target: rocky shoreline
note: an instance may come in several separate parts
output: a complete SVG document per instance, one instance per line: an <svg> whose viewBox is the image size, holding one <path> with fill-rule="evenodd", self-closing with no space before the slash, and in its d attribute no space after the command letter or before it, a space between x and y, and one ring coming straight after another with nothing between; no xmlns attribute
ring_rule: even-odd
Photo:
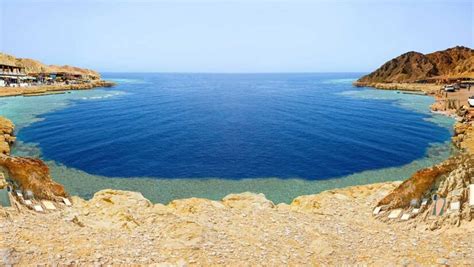
<svg viewBox="0 0 474 267"><path fill-rule="evenodd" d="M474 222L468 209L463 209L463 213L437 218L430 218L428 208L412 220L404 221L387 219L386 215L394 209L407 208L411 199L424 197L436 183L439 193L450 199L465 198L466 190L459 196L451 193L464 185L474 172L470 158L471 149L467 144L473 136L469 110L463 109L454 110L444 105L444 110L435 105L439 111L458 115L460 119L455 129L454 145L467 151L431 168L421 170L404 182L391 182L344 188L295 198L291 204L275 204L260 194L251 193L231 194L218 201L194 198L171 201L168 205L151 203L139 193L116 190L101 190L88 201L72 196L73 207L57 205L57 210L37 213L18 203L12 208L0 208L0 259L5 264L29 265L33 263L40 264L154 264L159 263L178 266L191 265L322 265L346 264L397 265L431 265L435 264L474 265L474 251L471 244L474 234ZM38 160L9 157L9 147L14 140L12 123L5 119L0 119L0 128L3 138L0 147L7 147L0 156L0 163L13 178L39 195L44 191L41 197L55 201L68 195L50 176L46 165ZM373 217L374 207L383 207L382 212ZM420 89L433 95L429 88ZM442 99L434 95L438 103Z"/></svg>
<svg viewBox="0 0 474 267"><path fill-rule="evenodd" d="M409 83L389 83L367 82L363 82L357 81L353 83L353 85L359 87L371 87L384 90L391 90L410 91L414 91L428 93L433 93L437 91L441 88L441 85L435 84L431 84Z"/></svg>
<svg viewBox="0 0 474 267"><path fill-rule="evenodd" d="M66 84L48 85L42 86L20 87L0 87L0 97L23 96L33 96L44 95L61 92L67 91L78 90L87 90L99 87L111 87L115 85L115 83L109 81L100 80L96 81L91 81L87 83L71 84Z"/></svg>
<svg viewBox="0 0 474 267"><path fill-rule="evenodd" d="M16 139L14 136L14 125L10 120L0 116L0 154L10 154L10 147Z"/></svg>

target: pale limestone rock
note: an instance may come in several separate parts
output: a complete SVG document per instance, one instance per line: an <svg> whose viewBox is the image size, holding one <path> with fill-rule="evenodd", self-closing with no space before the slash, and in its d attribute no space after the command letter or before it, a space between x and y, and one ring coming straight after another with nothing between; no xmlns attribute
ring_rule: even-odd
<svg viewBox="0 0 474 267"><path fill-rule="evenodd" d="M148 265L157 266L161 263L167 263L171 266L190 264L208 266L222 265L231 266L262 265L283 266L358 264L381 266L396 262L402 257L417 265L433 265L438 257L443 257L454 248L461 252L449 257L451 265L470 264L465 260L473 255L469 248L470 236L474 235L472 224L454 228L445 223L441 224L447 231L431 232L405 227L403 223L385 224L372 217L372 207L369 203L375 204L378 199L371 199L388 189L384 183L333 190L300 198L300 205L279 204L273 207L262 195L250 194L239 194L226 197L224 202L193 198L174 201L168 205L156 204L152 205L140 194L125 191L105 190L96 194L93 199L87 201L72 197L74 205L63 210L42 213L15 213L7 219L0 217L0 246L16 248L21 258L17 265L22 266L31 263L51 263L50 255L54 255L54 262L60 265L68 264L85 265L97 264L108 265ZM314 205L314 200L320 205L315 212L300 212ZM405 251L416 251L416 256L407 255ZM438 248L446 248L446 253L438 251Z"/></svg>
<svg viewBox="0 0 474 267"><path fill-rule="evenodd" d="M106 228L134 228L140 225L140 221L136 219L137 213L151 210L154 206L150 201L143 197L142 193L108 189L97 192L90 201L82 201L76 198L73 198L75 205L83 212L77 216L79 221L84 225L93 227Z"/></svg>
<svg viewBox="0 0 474 267"><path fill-rule="evenodd" d="M15 249L9 248L0 248L0 263L5 266L17 264L18 260L17 256L15 256Z"/></svg>
<svg viewBox="0 0 474 267"><path fill-rule="evenodd" d="M232 208L245 209L271 209L275 208L274 203L266 198L264 194L260 193L260 194L251 193L246 191L245 193L235 194L231 194L224 197L222 201L224 205Z"/></svg>
<svg viewBox="0 0 474 267"><path fill-rule="evenodd" d="M311 211L319 209L321 206L321 204L318 196L312 195L307 195L303 196L300 196L294 199L291 204L291 207L302 211Z"/></svg>
<svg viewBox="0 0 474 267"><path fill-rule="evenodd" d="M216 208L225 208L225 206L215 201L205 199L197 198L191 198L187 199L184 199L171 201L167 207L173 209L179 213L193 213L202 212L215 209Z"/></svg>
<svg viewBox="0 0 474 267"><path fill-rule="evenodd" d="M311 242L309 249L317 255L323 257L331 255L333 252L334 254L334 250L331 243L323 239L316 239Z"/></svg>
<svg viewBox="0 0 474 267"><path fill-rule="evenodd" d="M280 211L287 212L291 210L291 206L285 203L280 203L276 205L277 210Z"/></svg>
<svg viewBox="0 0 474 267"><path fill-rule="evenodd" d="M106 205L115 204L123 206L134 207L136 208L141 207L150 207L153 205L148 199L144 198L142 194L138 192L106 189L107 190L102 190L96 193L93 198L89 201L89 205Z"/></svg>

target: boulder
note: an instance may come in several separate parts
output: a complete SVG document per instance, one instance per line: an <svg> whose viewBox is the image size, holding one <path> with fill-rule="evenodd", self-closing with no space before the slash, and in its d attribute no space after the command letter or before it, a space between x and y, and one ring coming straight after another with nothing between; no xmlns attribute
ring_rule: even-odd
<svg viewBox="0 0 474 267"><path fill-rule="evenodd" d="M0 165L7 169L10 174L10 178L14 180L23 190L31 190L37 198L59 201L63 197L68 197L67 193L62 185L52 180L48 166L42 161L38 159L30 158L13 157L8 155L0 154Z"/></svg>
<svg viewBox="0 0 474 267"><path fill-rule="evenodd" d="M5 118L0 116L0 154L10 154L10 145L15 141L15 137L13 136L14 130L14 124L9 120Z"/></svg>
<svg viewBox="0 0 474 267"><path fill-rule="evenodd" d="M305 196L300 196L294 199L290 205L294 209L302 211L312 211L321 208L320 195L303 195ZM326 192L324 192L320 194L324 194Z"/></svg>
<svg viewBox="0 0 474 267"><path fill-rule="evenodd" d="M174 200L169 203L167 207L173 209L179 214L185 214L192 213L190 214L200 213L208 211L211 212L217 209L222 209L227 208L223 204L219 202L206 199L198 198L190 198L184 199Z"/></svg>
<svg viewBox="0 0 474 267"><path fill-rule="evenodd" d="M276 207L273 202L267 199L266 199L265 195L261 193L257 194L248 192L237 194L230 194L223 198L222 202L225 205L232 208L243 209L252 209L257 210L268 209L272 209Z"/></svg>
<svg viewBox="0 0 474 267"><path fill-rule="evenodd" d="M389 209L402 208L407 207L412 199L421 199L427 191L432 187L440 176L448 174L456 168L458 159L454 158L429 168L426 168L418 171L400 185L388 195L378 202L377 206L382 206Z"/></svg>
<svg viewBox="0 0 474 267"><path fill-rule="evenodd" d="M97 192L91 200L85 201L75 197L73 198L74 206L76 209L81 211L80 214L69 214L69 216L75 220L74 223L87 227L110 229L131 229L140 225L144 222L137 218L147 218L142 214L149 212L153 208L153 204L140 193L120 190L105 189Z"/></svg>

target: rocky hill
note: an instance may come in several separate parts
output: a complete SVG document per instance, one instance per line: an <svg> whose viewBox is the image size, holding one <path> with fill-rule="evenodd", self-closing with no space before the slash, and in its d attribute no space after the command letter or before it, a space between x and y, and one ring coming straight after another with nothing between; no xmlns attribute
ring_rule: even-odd
<svg viewBox="0 0 474 267"><path fill-rule="evenodd" d="M99 79L101 75L97 72L92 70L75 67L66 65L62 66L52 65L47 65L33 59L23 58L17 58L8 54L0 53L0 64L11 65L17 66L24 67L27 73L50 73L65 72L73 74L87 75L94 78Z"/></svg>
<svg viewBox="0 0 474 267"><path fill-rule="evenodd" d="M387 62L373 72L359 79L355 85L369 85L375 83L410 83L425 80L439 80L457 78L474 78L474 50L467 47L458 46L448 49L427 54L423 54L418 52L408 52L397 57Z"/></svg>

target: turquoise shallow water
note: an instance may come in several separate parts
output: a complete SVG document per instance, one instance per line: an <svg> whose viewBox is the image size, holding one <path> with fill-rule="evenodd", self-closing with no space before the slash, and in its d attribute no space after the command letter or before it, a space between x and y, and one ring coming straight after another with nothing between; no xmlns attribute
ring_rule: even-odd
<svg viewBox="0 0 474 267"><path fill-rule="evenodd" d="M219 199L230 193L249 191L263 193L270 199L276 202L289 202L296 196L307 194L313 194L324 190L352 185L404 179L417 170L441 161L449 156L451 152L450 141L443 142L432 142L426 149L424 156L401 166L364 171L332 179L316 180L269 177L245 179L197 178L159 178L142 176L138 177L109 177L89 174L81 170L69 167L55 161L46 159L54 178L66 186L67 190L72 194L88 198L95 192L101 189L110 188L139 191L152 201L165 203L173 199L191 197L202 197L214 199ZM93 101L98 104L109 99L127 99L129 92L119 88L114 89L72 92L68 94L26 98L20 97L4 98L0 99L0 114L12 119L20 130L31 125L41 119L41 114L52 114L56 111L60 111L86 101ZM446 129L451 129L453 120L443 116L430 114L428 108L432 101L431 97L401 94L395 91L361 90L357 89L337 92L342 97L357 100L369 100L390 101L391 105L424 115L424 119ZM41 147L34 143L25 143L20 140L13 150L15 155L41 156ZM353 79L327 79L323 83L332 84L349 84ZM120 83L146 84L146 81L139 80L121 79Z"/></svg>

